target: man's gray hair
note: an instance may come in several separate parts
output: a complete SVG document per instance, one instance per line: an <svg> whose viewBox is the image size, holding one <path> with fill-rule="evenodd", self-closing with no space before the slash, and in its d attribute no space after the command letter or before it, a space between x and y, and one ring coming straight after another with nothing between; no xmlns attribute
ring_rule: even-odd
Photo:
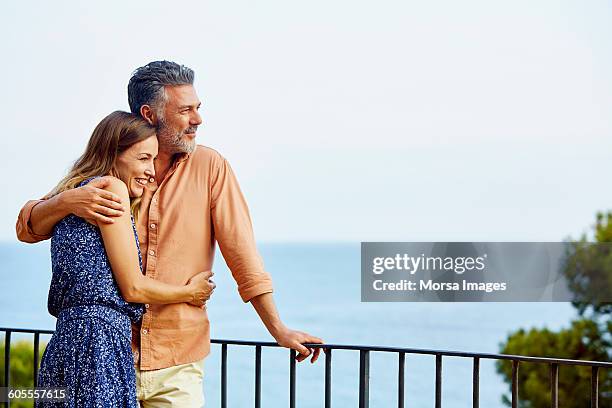
<svg viewBox="0 0 612 408"><path fill-rule="evenodd" d="M140 110L143 105L148 105L158 113L162 110L166 100L164 86L193 85L194 79L194 73L192 69L174 62L164 60L151 62L144 66L136 69L133 73L128 84L128 101L132 114L140 115Z"/></svg>

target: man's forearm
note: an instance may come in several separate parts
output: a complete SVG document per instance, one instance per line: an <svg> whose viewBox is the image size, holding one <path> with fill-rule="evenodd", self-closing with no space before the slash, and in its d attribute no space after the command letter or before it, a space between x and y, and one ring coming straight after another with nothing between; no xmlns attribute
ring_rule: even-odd
<svg viewBox="0 0 612 408"><path fill-rule="evenodd" d="M62 202L61 193L51 198L44 200L34 207L31 212L29 222L32 232L38 235L50 235L52 232L55 225L63 218L70 214L70 212Z"/></svg>
<svg viewBox="0 0 612 408"><path fill-rule="evenodd" d="M252 298L250 301L262 321L272 336L277 338L279 333L284 329L286 329L280 318L274 302L272 293L265 293Z"/></svg>

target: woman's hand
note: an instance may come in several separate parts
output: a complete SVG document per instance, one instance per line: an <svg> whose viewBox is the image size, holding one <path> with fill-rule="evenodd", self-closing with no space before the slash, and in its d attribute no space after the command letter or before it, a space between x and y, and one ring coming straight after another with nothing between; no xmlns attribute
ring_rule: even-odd
<svg viewBox="0 0 612 408"><path fill-rule="evenodd" d="M187 303L198 307L202 307L210 297L212 293L216 286L216 284L212 280L212 276L215 274L211 271L205 271L199 273L190 279L186 285L190 287L192 295L192 300Z"/></svg>
<svg viewBox="0 0 612 408"><path fill-rule="evenodd" d="M146 203L147 210L149 205L154 194L158 188L158 186L155 177L151 176L150 176L148 180L148 183L144 186L144 190L142 196L141 203Z"/></svg>
<svg viewBox="0 0 612 408"><path fill-rule="evenodd" d="M143 246L148 242L148 218L149 210L152 198L158 187L156 179L149 175L148 183L144 186L144 190L142 195L138 213L139 213L138 219L136 223L136 227L140 244Z"/></svg>

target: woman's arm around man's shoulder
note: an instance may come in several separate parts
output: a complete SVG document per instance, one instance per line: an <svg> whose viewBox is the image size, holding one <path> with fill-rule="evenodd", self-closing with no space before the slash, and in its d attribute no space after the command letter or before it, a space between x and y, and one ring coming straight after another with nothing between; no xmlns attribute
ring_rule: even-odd
<svg viewBox="0 0 612 408"><path fill-rule="evenodd" d="M16 223L16 231L17 237L21 242L35 243L50 238L55 224L68 215L73 214L82 218L95 225L113 223L113 218L120 216L129 209L129 204L126 208L121 205L121 200L117 194L107 189L110 179L109 177L102 177L92 181L84 186L62 192L52 197L45 196L40 200L32 200L27 202L21 210Z"/></svg>

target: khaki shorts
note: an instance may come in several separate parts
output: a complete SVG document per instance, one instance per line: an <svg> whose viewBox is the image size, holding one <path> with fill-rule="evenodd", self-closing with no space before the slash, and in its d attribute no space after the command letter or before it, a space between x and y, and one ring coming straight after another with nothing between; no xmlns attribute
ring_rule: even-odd
<svg viewBox="0 0 612 408"><path fill-rule="evenodd" d="M172 407L199 408L204 407L203 378L204 370L204 359L196 362L190 363L157 370L143 371L136 368L136 375L137 397L141 407L148 408L161 408Z"/></svg>

